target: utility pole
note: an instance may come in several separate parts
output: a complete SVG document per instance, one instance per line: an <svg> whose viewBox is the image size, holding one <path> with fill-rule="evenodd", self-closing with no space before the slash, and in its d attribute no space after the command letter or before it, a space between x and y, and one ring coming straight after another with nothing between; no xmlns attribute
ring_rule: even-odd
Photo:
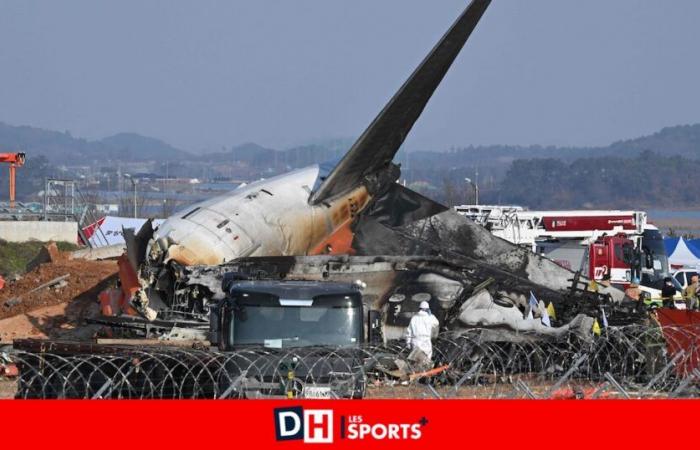
<svg viewBox="0 0 700 450"><path fill-rule="evenodd" d="M130 174L126 173L125 172L124 177L130 180L132 184L133 188L133 217L137 219L137 202L136 204L137 196L137 192L136 183L134 179Z"/></svg>
<svg viewBox="0 0 700 450"><path fill-rule="evenodd" d="M470 178L465 178L465 181L470 184L474 188L475 196L475 205L479 205L479 188L477 182L472 181ZM477 175L478 177L478 173L477 171Z"/></svg>

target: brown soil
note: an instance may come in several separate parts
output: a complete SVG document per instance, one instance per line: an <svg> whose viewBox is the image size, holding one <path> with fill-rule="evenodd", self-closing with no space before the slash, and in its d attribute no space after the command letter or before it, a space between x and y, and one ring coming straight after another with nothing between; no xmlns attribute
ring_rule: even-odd
<svg viewBox="0 0 700 450"><path fill-rule="evenodd" d="M17 388L17 384L15 380L11 379L0 378L0 400L6 399L10 399L14 398Z"/></svg>
<svg viewBox="0 0 700 450"><path fill-rule="evenodd" d="M11 344L14 339L30 338L35 339L90 340L103 328L98 325L84 323L84 319L99 317L99 306L93 298L81 297L73 301L36 309L26 313L17 315L0 320L0 344Z"/></svg>
<svg viewBox="0 0 700 450"><path fill-rule="evenodd" d="M72 303L81 300L96 303L99 292L103 289L114 283L118 268L115 261L98 261L70 260L60 257L51 262L43 263L15 282L7 281L5 286L0 292L0 319L26 313L39 308L66 303ZM56 278L69 274L65 287L48 287L36 292L28 293L33 289ZM6 305L7 300L18 297L20 302L13 306Z"/></svg>

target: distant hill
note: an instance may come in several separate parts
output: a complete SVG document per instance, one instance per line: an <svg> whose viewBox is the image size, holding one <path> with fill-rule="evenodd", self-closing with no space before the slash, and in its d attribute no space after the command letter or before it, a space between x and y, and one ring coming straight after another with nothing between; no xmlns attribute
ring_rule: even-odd
<svg viewBox="0 0 700 450"><path fill-rule="evenodd" d="M55 162L78 160L84 155L91 153L91 144L84 139L76 138L67 132L56 132L28 126L13 126L0 122L0 151L6 152L23 151L27 152L29 157L43 155Z"/></svg>
<svg viewBox="0 0 700 450"><path fill-rule="evenodd" d="M243 162L254 167L258 167L265 164L269 164L274 161L275 155L278 151L273 149L267 148L254 143L245 143L220 152L205 153L201 156L201 160L213 162L221 161L226 162L232 162L236 161Z"/></svg>
<svg viewBox="0 0 700 450"><path fill-rule="evenodd" d="M651 135L623 141L616 142L602 150L606 155L627 156L635 156L646 150L650 150L656 153L664 155L677 155L695 158L700 158L700 124L695 124L691 125L686 125L667 127Z"/></svg>
<svg viewBox="0 0 700 450"><path fill-rule="evenodd" d="M514 161L498 187L499 196L504 203L517 204L539 209L596 208L697 208L700 195L700 184L694 182L697 175L698 160L675 155L669 156L647 150L633 157L599 156L578 159L570 163L554 159L521 159Z"/></svg>
<svg viewBox="0 0 700 450"><path fill-rule="evenodd" d="M582 157L608 156L633 157L648 149L660 155L676 155L700 159L700 124L669 127L647 136L619 141L603 147L506 146L500 145L459 147L441 153L438 159L433 149L399 153L398 160L407 170L415 167L436 169L462 167L501 167L503 172L515 159L550 158L572 161ZM76 163L88 161L120 160L137 161L151 160L160 161L185 161L192 157L191 153L173 146L159 139L132 133L121 133L95 141L72 136L69 132L59 132L28 126L13 126L0 122L0 151L24 150L30 155L44 155L53 163ZM240 161L249 166L261 169L268 165L293 168L340 158L352 143L352 138L319 141L283 150L272 149L253 143L245 143L220 152L207 153L198 157L205 161Z"/></svg>
<svg viewBox="0 0 700 450"><path fill-rule="evenodd" d="M52 164L86 164L95 161L104 162L110 160L142 161L149 160L163 161L168 160L185 160L192 156L187 152L176 148L160 140L131 133L122 133L96 141L89 141L85 139L74 137L68 132L57 132L29 126L13 126L0 122L0 151L26 151L29 158L41 155L45 155Z"/></svg>
<svg viewBox="0 0 700 450"><path fill-rule="evenodd" d="M158 161L169 160L185 160L192 157L192 154L172 146L161 140L132 133L120 133L100 140L93 143L94 146L104 147L110 159L139 160L154 160ZM96 151L103 151L101 148Z"/></svg>
<svg viewBox="0 0 700 450"><path fill-rule="evenodd" d="M647 136L616 142L606 147L584 148L495 147L471 149L480 159L470 157L470 149L460 150L442 155L429 165L426 155L421 154L422 159L411 159L407 176L430 181L437 187L437 195L445 197L450 191L440 185L440 181L465 189L464 175L472 177L477 167L481 176L482 198L484 202L515 204L542 209L591 208L698 208L700 196L700 184L694 182L700 165L700 124L669 127ZM468 189L462 193L460 201L468 197Z"/></svg>
<svg viewBox="0 0 700 450"><path fill-rule="evenodd" d="M634 157L645 151L650 150L658 154L668 156L675 155L700 159L700 124L675 126L664 128L660 131L650 135L628 140L622 140L603 147L583 147L527 146L507 146L503 145L473 146L458 148L445 152L440 152L440 158L435 158L435 151L419 151L411 152L408 156L404 153L400 156L401 161L423 165L427 163L444 167L450 167L479 164L492 165L508 164L516 159L551 158L569 161L583 157L602 156Z"/></svg>
<svg viewBox="0 0 700 450"><path fill-rule="evenodd" d="M511 146L496 145L455 148L445 152L423 151L401 152L396 160L402 164L402 177L410 183L422 183L426 194L442 196L441 200L448 203L470 201L470 189L465 186L464 177L474 178L478 170L482 200L500 203L505 201L520 202L529 207L542 202L534 197L545 198L537 184L527 183L527 189L517 189L515 183L508 182L521 171L534 175L535 166L549 167L553 172L556 166L567 173L579 165L599 164L603 161L582 161L583 159L600 158L636 159L645 152L653 152L655 164L669 165L669 160L675 157L683 157L687 163L696 166L695 160L700 160L700 124L669 127L647 136L615 142L607 146L597 147ZM571 193L576 187L570 185L556 197L562 201L555 199L547 203L547 207L577 207L586 202L582 197ZM605 198L602 190L594 202L602 202ZM446 192L452 192L456 190L460 191L453 200ZM636 203L634 196L628 196L625 201ZM571 202L562 197L566 192ZM627 183L626 178L622 177L620 183ZM620 195L619 188L613 195ZM608 170L614 170L615 166L609 166ZM555 166L553 162L561 163ZM608 198L612 199L613 192Z"/></svg>
<svg viewBox="0 0 700 450"><path fill-rule="evenodd" d="M700 124L668 127L647 136L619 141L599 147L509 146L498 145L455 148L445 152L425 151L401 151L395 160L402 165L402 180L430 196L449 204L470 201L473 191L464 178L475 177L477 170L482 202L521 203L527 207L566 208L594 206L660 206L668 205L695 207L700 194L694 183L700 159ZM340 158L352 144L353 139L339 139L318 141L284 150L269 148L251 142L226 148L222 151L194 155L158 139L133 133L123 133L93 141L72 136L69 132L58 132L27 126L16 126L0 123L0 151L24 150L30 155L19 190L25 193L38 190L38 181L49 175L54 176L59 165L88 164L101 166L110 161L156 161L162 163L155 170L183 176L207 176L207 165L229 165L223 175L248 180L271 176L292 169Z"/></svg>

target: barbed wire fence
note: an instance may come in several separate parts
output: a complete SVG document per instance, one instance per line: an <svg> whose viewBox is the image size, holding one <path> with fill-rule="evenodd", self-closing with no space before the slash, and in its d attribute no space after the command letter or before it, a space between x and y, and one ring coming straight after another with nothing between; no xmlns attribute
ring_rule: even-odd
<svg viewBox="0 0 700 450"><path fill-rule="evenodd" d="M401 343L355 348L320 347L285 349L248 348L233 352L220 352L201 349L161 346L135 348L121 347L99 353L63 354L56 352L11 351L2 357L17 367L16 398L142 399L325 398L594 398L668 398L700 396L700 349L695 347L700 340L700 328L664 328L641 326L604 328L602 335L583 340L573 334L562 340L543 342L525 334L516 342L493 341L493 332L478 329L439 335L433 346L433 367L427 367L411 360L411 351Z"/></svg>

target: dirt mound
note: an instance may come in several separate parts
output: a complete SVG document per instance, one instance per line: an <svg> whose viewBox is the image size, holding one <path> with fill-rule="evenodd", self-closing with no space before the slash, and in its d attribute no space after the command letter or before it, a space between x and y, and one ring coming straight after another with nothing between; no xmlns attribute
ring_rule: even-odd
<svg viewBox="0 0 700 450"><path fill-rule="evenodd" d="M98 261L68 260L58 255L53 255L52 262L42 263L16 281L6 280L6 285L0 292L0 319L28 312L38 308L55 305L81 299L90 299L97 303L98 292L114 282L116 273L118 269L116 261ZM32 290L59 277L69 275L65 282L33 292ZM9 299L19 299L13 300L8 304Z"/></svg>

